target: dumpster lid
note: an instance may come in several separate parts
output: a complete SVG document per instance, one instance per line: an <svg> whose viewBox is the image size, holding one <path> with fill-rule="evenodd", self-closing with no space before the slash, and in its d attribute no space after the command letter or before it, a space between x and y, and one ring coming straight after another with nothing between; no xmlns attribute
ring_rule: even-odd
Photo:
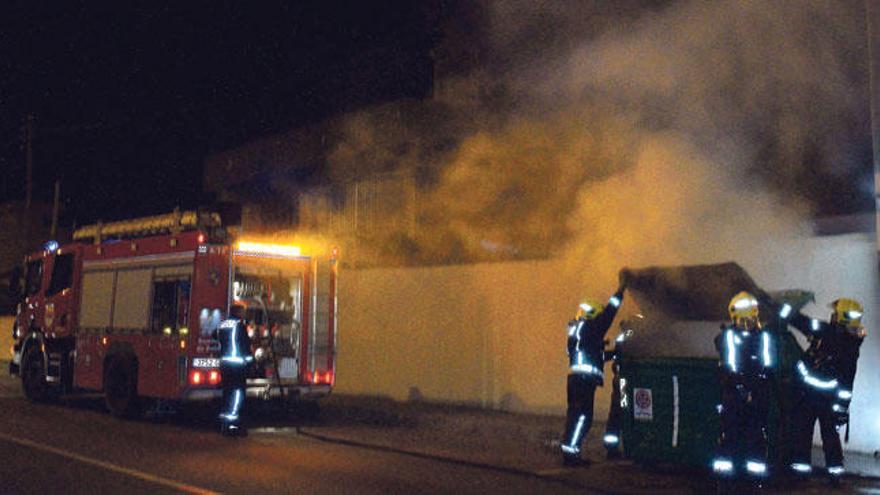
<svg viewBox="0 0 880 495"><path fill-rule="evenodd" d="M632 275L628 282L627 291L641 311L640 316L621 323L622 329L633 330L622 347L626 356L678 357L717 357L714 341L721 324L729 319L727 307L732 296L741 291L748 291L756 295L763 295L777 303L789 303L796 311L815 298L812 292L797 289L793 289L769 293L760 288L743 268L733 262L719 264L682 266L652 267L632 271ZM765 322L770 312L770 308L762 306L760 310Z"/></svg>
<svg viewBox="0 0 880 495"><path fill-rule="evenodd" d="M760 289L744 269L734 262L705 265L655 267L633 270L627 286L629 294L646 315L661 313L668 319L675 320L706 321L723 321L728 318L727 306L732 296L741 291L748 291L758 296Z"/></svg>

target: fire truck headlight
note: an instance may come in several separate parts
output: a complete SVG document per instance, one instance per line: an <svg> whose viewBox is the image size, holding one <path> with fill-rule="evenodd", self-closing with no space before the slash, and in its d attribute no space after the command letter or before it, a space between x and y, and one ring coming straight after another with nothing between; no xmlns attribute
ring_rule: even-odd
<svg viewBox="0 0 880 495"><path fill-rule="evenodd" d="M748 472L759 475L763 475L766 474L767 468L766 464L762 462L756 461L747 461L746 466Z"/></svg>
<svg viewBox="0 0 880 495"><path fill-rule="evenodd" d="M714 472L719 473L731 473L733 470L733 463L730 459L724 458L713 459L712 467Z"/></svg>

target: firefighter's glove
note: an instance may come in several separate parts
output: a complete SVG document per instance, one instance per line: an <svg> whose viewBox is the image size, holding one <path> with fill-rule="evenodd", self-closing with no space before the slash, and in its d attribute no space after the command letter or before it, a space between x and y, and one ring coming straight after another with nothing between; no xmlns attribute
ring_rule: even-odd
<svg viewBox="0 0 880 495"><path fill-rule="evenodd" d="M849 421L849 414L848 403L844 402L835 402L832 406L832 413L834 418L834 422L836 426L841 426L847 424Z"/></svg>

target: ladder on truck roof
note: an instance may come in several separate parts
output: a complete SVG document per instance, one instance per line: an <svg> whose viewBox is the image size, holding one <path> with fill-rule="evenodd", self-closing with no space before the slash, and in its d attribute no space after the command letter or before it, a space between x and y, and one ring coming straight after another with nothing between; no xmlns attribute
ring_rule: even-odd
<svg viewBox="0 0 880 495"><path fill-rule="evenodd" d="M105 223L101 222L76 229L73 234L73 241L92 241L96 244L100 244L104 239L125 239L164 234L176 234L184 231L203 230L210 234L220 234L221 220L219 214L214 212L194 211L182 211L175 209L173 213Z"/></svg>

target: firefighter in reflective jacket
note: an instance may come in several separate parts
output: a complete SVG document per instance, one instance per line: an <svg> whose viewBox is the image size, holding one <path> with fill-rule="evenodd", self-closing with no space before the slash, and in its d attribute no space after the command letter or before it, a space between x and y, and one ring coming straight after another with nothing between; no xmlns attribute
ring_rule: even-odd
<svg viewBox="0 0 880 495"><path fill-rule="evenodd" d="M245 433L241 426L241 416L246 394L246 378L248 369L253 360L251 349L251 343L242 320L231 318L224 321L216 331L216 337L219 341L221 354L220 363L221 380L223 384L222 410L219 416L221 423L221 432L228 435L236 435Z"/></svg>
<svg viewBox="0 0 880 495"><path fill-rule="evenodd" d="M774 368L775 352L774 338L769 331L762 329L758 317L758 301L751 293L740 292L731 300L728 308L732 325L722 325L721 334L715 339L720 358L721 391L722 402L719 408L721 432L717 454L711 466L717 475L730 476L742 474L749 478L758 479L767 475L767 416L769 408L769 375Z"/></svg>
<svg viewBox="0 0 880 495"><path fill-rule="evenodd" d="M575 319L569 323L567 352L569 359L569 374L567 380L567 419L561 447L565 466L585 466L589 463L581 457L581 445L592 423L594 394L596 387L603 385L604 347L604 337L610 327L622 301L627 272L622 269L620 286L617 291L609 300L607 306L587 299L580 303Z"/></svg>
<svg viewBox="0 0 880 495"><path fill-rule="evenodd" d="M849 421L849 410L860 347L866 333L861 324L863 309L859 302L849 299L838 299L831 304L832 312L829 323L804 316L787 305L781 307L779 316L803 333L809 341L809 347L797 363L796 404L794 409L798 414L794 419L794 452L791 470L797 474L807 475L811 473L811 448L815 421L819 421L827 473L834 483L844 472L842 451L838 429Z"/></svg>

